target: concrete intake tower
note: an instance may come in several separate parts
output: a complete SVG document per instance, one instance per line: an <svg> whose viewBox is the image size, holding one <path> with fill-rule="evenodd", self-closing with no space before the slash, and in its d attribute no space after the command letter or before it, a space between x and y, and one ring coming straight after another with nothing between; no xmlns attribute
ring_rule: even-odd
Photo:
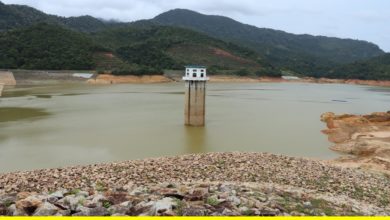
<svg viewBox="0 0 390 220"><path fill-rule="evenodd" d="M185 82L185 125L192 126L205 126L205 107L206 87L206 83L208 80L206 66L197 66L186 66L185 75L183 79Z"/></svg>

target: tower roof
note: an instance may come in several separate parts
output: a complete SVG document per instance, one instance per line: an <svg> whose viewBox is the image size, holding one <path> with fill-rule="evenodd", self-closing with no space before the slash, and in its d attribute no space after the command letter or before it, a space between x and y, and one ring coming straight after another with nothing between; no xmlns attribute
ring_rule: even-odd
<svg viewBox="0 0 390 220"><path fill-rule="evenodd" d="M188 68L206 68L206 66L198 65L188 65L184 67Z"/></svg>

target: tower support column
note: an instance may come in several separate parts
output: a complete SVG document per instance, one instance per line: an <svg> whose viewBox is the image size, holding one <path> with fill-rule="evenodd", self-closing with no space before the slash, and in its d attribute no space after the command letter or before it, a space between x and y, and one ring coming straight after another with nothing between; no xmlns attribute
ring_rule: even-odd
<svg viewBox="0 0 390 220"><path fill-rule="evenodd" d="M2 94L4 88L4 84L2 83L0 83L0 96L1 98Z"/></svg>
<svg viewBox="0 0 390 220"><path fill-rule="evenodd" d="M192 126L204 126L205 124L205 109L206 81L186 81L185 86L186 86L185 97L185 125Z"/></svg>

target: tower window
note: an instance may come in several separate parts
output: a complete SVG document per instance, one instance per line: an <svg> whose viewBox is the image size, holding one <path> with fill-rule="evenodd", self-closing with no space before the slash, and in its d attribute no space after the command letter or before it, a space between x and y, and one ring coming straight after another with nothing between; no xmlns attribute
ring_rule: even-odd
<svg viewBox="0 0 390 220"><path fill-rule="evenodd" d="M193 73L193 77L196 77L196 73Z"/></svg>
<svg viewBox="0 0 390 220"><path fill-rule="evenodd" d="M204 73L201 73L201 77L203 78L204 77Z"/></svg>

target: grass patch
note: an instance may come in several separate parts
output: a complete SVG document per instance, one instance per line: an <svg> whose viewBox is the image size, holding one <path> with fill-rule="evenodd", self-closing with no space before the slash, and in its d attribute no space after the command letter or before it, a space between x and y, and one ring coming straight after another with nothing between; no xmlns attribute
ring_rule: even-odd
<svg viewBox="0 0 390 220"><path fill-rule="evenodd" d="M6 200L3 204L4 206L8 208L9 207L13 204L15 203L9 200Z"/></svg>
<svg viewBox="0 0 390 220"><path fill-rule="evenodd" d="M210 197L208 197L206 203L212 206L216 206L220 203L219 202L216 198Z"/></svg>
<svg viewBox="0 0 390 220"><path fill-rule="evenodd" d="M69 193L69 194L74 195L78 194L80 191L80 189L72 189Z"/></svg>
<svg viewBox="0 0 390 220"><path fill-rule="evenodd" d="M98 192L102 192L107 190L106 186L102 183L101 182L97 182L95 188Z"/></svg>
<svg viewBox="0 0 390 220"><path fill-rule="evenodd" d="M245 216L251 216L255 215L255 212L252 210L248 209L241 212L241 214Z"/></svg>
<svg viewBox="0 0 390 220"><path fill-rule="evenodd" d="M174 200L176 204L175 209L175 211L178 216L182 216L183 214L183 209L185 208L185 204L182 200L175 198Z"/></svg>
<svg viewBox="0 0 390 220"><path fill-rule="evenodd" d="M103 207L107 209L111 207L112 206L111 202L108 201L104 201L102 205Z"/></svg>

